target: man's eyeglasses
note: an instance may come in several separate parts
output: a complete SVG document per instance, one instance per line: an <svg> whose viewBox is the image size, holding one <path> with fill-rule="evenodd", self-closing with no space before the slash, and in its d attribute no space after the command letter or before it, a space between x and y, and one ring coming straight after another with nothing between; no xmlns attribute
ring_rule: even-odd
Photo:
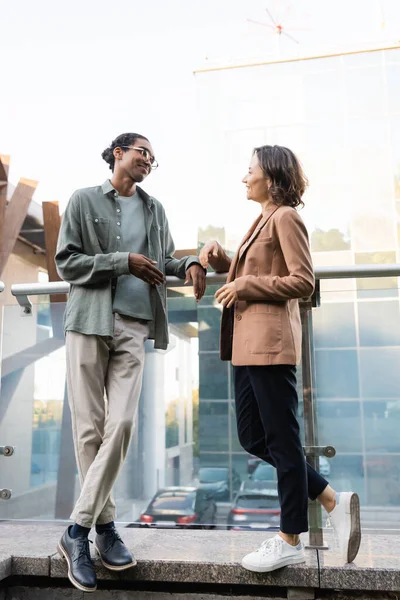
<svg viewBox="0 0 400 600"><path fill-rule="evenodd" d="M122 148L130 149L135 150L141 153L142 156L146 162L150 163L152 170L156 169L159 165L157 161L147 148L142 147L124 146L119 146Z"/></svg>

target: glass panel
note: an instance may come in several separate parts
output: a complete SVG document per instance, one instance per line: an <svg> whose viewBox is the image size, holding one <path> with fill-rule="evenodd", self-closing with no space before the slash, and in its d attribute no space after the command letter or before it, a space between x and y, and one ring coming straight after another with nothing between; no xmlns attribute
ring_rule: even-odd
<svg viewBox="0 0 400 600"><path fill-rule="evenodd" d="M388 91L388 107L390 112L396 113L400 113L400 64L388 64L387 67Z"/></svg>
<svg viewBox="0 0 400 600"><path fill-rule="evenodd" d="M343 64L347 67L359 67L374 66L378 66L382 64L382 52L375 51L375 52L362 53L358 53L346 55L343 56Z"/></svg>
<svg viewBox="0 0 400 600"><path fill-rule="evenodd" d="M134 432L126 461L114 488L119 520L130 526L226 526L229 511L239 491L238 502L252 502L246 497L266 487L276 491L276 470L242 450L237 436L231 364L220 362L218 351L220 309L216 308L211 288L209 294L198 304L178 290L169 290L170 346L167 352L154 351L151 341L146 344L146 362L141 400ZM331 460L320 458L320 470L337 490L354 490L360 494L363 507L363 526L397 527L395 521L388 525L386 509L400 507L400 496L396 496L400 447L398 435L400 384L397 375L400 368L400 301L374 285L374 297L342 300L339 291L322 291L321 306L312 310L315 383L320 444L334 445L338 454ZM13 489L12 500L0 503L0 519L67 519L80 491L74 455L69 411L65 400L65 349L61 326L63 306L35 305L32 317L22 317L20 306L6 306L4 312L2 378L0 409L0 437L3 443L15 445L18 449L13 457L2 461L2 485ZM300 429L304 441L302 387L302 368L298 368L298 377ZM341 282L342 291L351 288L351 280Z"/></svg>
<svg viewBox="0 0 400 600"><path fill-rule="evenodd" d="M56 497L60 490L58 473L68 474L68 484L71 488L69 496L73 497L76 475L76 466L72 454L72 437L70 421L64 413L65 375L65 351L62 324L64 305L56 303L50 312L48 305L33 306L33 316L23 317L19 306L5 306L3 314L3 340L1 374L0 423L0 439L2 444L16 446L14 456L1 461L2 486L12 490L12 499L0 503L0 518L35 518L51 519L56 516ZM63 432L63 422L67 425Z"/></svg>
<svg viewBox="0 0 400 600"><path fill-rule="evenodd" d="M202 450L213 451L227 451L229 448L229 441L228 406L228 402L224 401L220 402L213 402L201 401L199 407L199 432L201 447Z"/></svg>
<svg viewBox="0 0 400 600"><path fill-rule="evenodd" d="M364 294L352 302L341 302L331 291L322 291L321 306L313 311L313 328L315 352L315 372L319 438L319 443L333 445L338 453L330 462L329 482L337 490L351 489L361 494L363 527L398 528L393 507L400 510L399 478L400 442L397 434L400 411L400 386L398 374L400 367L400 303L398 298L397 279L389 280L395 287L388 289L380 289L388 278L356 280L361 284ZM343 288L348 282L342 281Z"/></svg>
<svg viewBox="0 0 400 600"><path fill-rule="evenodd" d="M398 297L397 278L395 277L380 278L363 278L357 279L358 298L381 298L385 295L391 297ZM362 253L355 253L355 264L365 265L370 264L392 264L396 263L396 255L395 251L388 252Z"/></svg>
<svg viewBox="0 0 400 600"><path fill-rule="evenodd" d="M387 64L391 64L395 63L396 64L400 63L400 53L398 49L394 49L390 50L386 50L384 53L385 57L385 60Z"/></svg>
<svg viewBox="0 0 400 600"><path fill-rule="evenodd" d="M353 117L370 116L383 113L384 107L384 93L385 89L384 82L384 73L381 66L367 66L363 68L348 68L345 72L345 83L346 87L349 116Z"/></svg>
<svg viewBox="0 0 400 600"><path fill-rule="evenodd" d="M304 97L305 114L306 120L311 122L327 120L332 120L336 121L338 118L343 117L343 88L340 70L336 70L304 75L304 88L305 92Z"/></svg>

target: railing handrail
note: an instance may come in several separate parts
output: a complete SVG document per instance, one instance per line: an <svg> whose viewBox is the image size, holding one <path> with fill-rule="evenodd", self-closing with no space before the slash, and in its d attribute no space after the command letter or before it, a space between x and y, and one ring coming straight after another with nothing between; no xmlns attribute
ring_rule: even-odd
<svg viewBox="0 0 400 600"><path fill-rule="evenodd" d="M315 276L317 280L328 279L358 278L379 277L400 277L400 263L395 264L380 265L365 265L331 266L315 267ZM70 286L67 282L59 281L60 282L40 283L27 283L13 284L11 287L11 293L16 297L27 296L64 294L69 292ZM226 281L226 273L207 273L207 281L209 285L217 285ZM184 287L184 280L178 278L173 276L167 276L167 287L171 288Z"/></svg>
<svg viewBox="0 0 400 600"><path fill-rule="evenodd" d="M317 280L328 279L360 278L383 277L400 277L400 263L394 263L392 264L364 264L356 265L334 266L325 266L315 267L315 276Z"/></svg>

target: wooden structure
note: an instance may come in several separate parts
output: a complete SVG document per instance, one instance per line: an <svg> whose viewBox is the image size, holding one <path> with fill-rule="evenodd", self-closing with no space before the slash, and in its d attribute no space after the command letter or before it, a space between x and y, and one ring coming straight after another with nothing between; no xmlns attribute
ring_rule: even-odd
<svg viewBox="0 0 400 600"><path fill-rule="evenodd" d="M24 260L30 255L36 268L40 266L48 272L49 282L60 280L56 268L54 259L61 220L59 211L58 202L44 202L41 206L31 201L37 186L37 181L21 179L15 188L8 180L10 157L0 155L0 278L11 255L19 244L25 247ZM50 296L50 312L53 335L4 359L1 366L1 388L0 421L5 413L26 368L64 345L63 318L65 295ZM71 421L66 391L65 392L62 421L59 472L56 494L56 518L67 517L73 502L75 468L75 462L71 453L72 443ZM12 282L16 282L22 274L11 272ZM42 260L37 260L38 255Z"/></svg>

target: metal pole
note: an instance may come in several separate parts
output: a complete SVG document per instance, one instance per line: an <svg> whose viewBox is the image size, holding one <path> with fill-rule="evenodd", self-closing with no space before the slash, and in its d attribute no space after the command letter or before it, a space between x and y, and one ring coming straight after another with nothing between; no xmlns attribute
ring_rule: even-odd
<svg viewBox="0 0 400 600"><path fill-rule="evenodd" d="M318 444L318 428L314 392L315 387L313 373L313 366L312 313L312 302L311 300L300 303L302 326L302 370L304 413L305 442L306 448L306 459L315 470L319 471L319 459L315 451ZM315 501L309 501L309 548L326 549L323 539L322 524L322 509L320 504Z"/></svg>

